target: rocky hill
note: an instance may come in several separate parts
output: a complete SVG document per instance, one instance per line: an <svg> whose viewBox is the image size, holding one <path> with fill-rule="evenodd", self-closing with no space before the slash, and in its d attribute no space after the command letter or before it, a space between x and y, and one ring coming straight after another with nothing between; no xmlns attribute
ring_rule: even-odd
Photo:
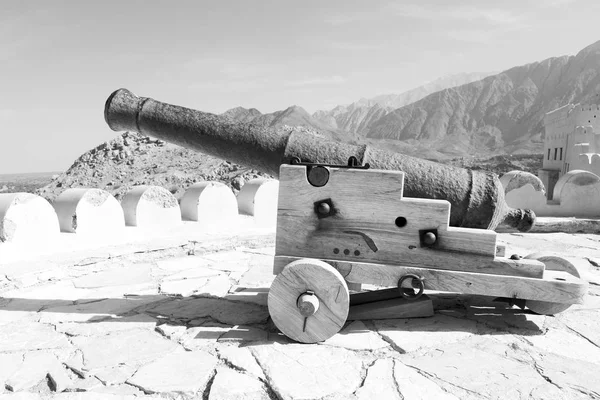
<svg viewBox="0 0 600 400"><path fill-rule="evenodd" d="M427 143L434 149L444 152L460 152L468 154L540 152L542 147L543 117L545 113L568 103L598 103L600 90L600 41L580 51L576 56L557 57L517 67L472 83L434 93L416 102L390 112L367 127L367 138L401 140L410 143Z"/></svg>
<svg viewBox="0 0 600 400"><path fill-rule="evenodd" d="M171 191L177 198L181 197L187 187L196 182L206 180L224 182L236 193L247 180L259 177L268 177L266 175L244 167L171 144L129 132L124 133L96 147L80 156L67 171L57 176L46 186L35 192L51 202L67 188L88 187L105 189L119 199L134 185L159 185Z"/></svg>

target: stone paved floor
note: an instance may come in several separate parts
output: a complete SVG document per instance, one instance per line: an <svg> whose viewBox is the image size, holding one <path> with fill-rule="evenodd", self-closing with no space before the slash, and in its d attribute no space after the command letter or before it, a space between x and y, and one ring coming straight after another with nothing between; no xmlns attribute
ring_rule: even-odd
<svg viewBox="0 0 600 400"><path fill-rule="evenodd" d="M348 322L340 333L322 344L307 345L289 342L270 322L265 300L272 276L273 233L239 232L234 235L204 235L202 240L178 242L156 240L142 249L135 245L62 253L0 263L0 394L0 399L133 399L137 398L204 399L600 399L600 239L597 235L533 234L501 234L500 241L508 244L508 254L547 250L581 258L583 276L592 283L584 306L576 306L555 317L538 316L515 308L505 308L485 298L435 294L436 315L430 318Z"/></svg>

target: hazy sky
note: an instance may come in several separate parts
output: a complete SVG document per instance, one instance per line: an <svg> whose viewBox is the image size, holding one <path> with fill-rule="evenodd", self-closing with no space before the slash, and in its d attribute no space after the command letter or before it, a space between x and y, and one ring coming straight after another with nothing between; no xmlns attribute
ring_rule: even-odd
<svg viewBox="0 0 600 400"><path fill-rule="evenodd" d="M104 102L111 92L123 86L138 95L218 114L235 106L253 107L267 113L297 104L312 112L384 93L399 93L442 76L463 72L497 71L555 56L576 54L582 48L600 39L600 0L559 0L451 1L447 0L373 1L328 0L306 1L223 1L38 0L0 0L0 174L65 170L82 153L116 136L103 121Z"/></svg>

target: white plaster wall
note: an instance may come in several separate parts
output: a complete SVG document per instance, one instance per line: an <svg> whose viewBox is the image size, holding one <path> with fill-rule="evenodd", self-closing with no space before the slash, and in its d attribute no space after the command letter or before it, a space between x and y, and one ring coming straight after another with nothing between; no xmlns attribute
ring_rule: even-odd
<svg viewBox="0 0 600 400"><path fill-rule="evenodd" d="M182 219L207 223L227 222L234 218L238 215L238 205L237 200L231 189L224 184L219 182L200 182L189 187L181 198L180 207L181 207Z"/></svg>
<svg viewBox="0 0 600 400"><path fill-rule="evenodd" d="M28 241L52 240L60 231L60 229L57 216L52 206L46 200L39 196L28 193L9 193L5 194L0 194L0 242L13 242L18 243Z"/></svg>
<svg viewBox="0 0 600 400"><path fill-rule="evenodd" d="M253 215L255 220L259 225L276 226L279 183L278 181L270 179L259 178L248 181L242 188L238 194L237 199L240 214Z"/></svg>
<svg viewBox="0 0 600 400"><path fill-rule="evenodd" d="M125 216L125 221L127 226L150 227L166 227L176 225L181 223L181 211L176 199L169 191L161 187L143 185L132 188L124 197L121 203Z"/></svg>
<svg viewBox="0 0 600 400"><path fill-rule="evenodd" d="M84 188L72 188L66 190L54 201L53 206L57 213L61 229L60 231L83 234L109 234L125 227L125 223L123 210L117 200L108 192L100 189Z"/></svg>

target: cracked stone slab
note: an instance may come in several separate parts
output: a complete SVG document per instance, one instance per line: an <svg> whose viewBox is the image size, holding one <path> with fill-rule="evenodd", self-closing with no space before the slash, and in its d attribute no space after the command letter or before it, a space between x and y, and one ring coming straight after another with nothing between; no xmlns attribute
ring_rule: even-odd
<svg viewBox="0 0 600 400"><path fill-rule="evenodd" d="M86 289L81 289L86 291L81 295L79 300L82 301L88 299L114 298L118 298L135 295L140 296L149 296L158 294L158 284L154 282L144 282L146 283L121 285L115 286L107 286L98 288Z"/></svg>
<svg viewBox="0 0 600 400"><path fill-rule="evenodd" d="M577 395L585 395L581 398L600 398L600 381L598 378L598 371L600 371L600 364L566 357L550 353L551 354L539 354L534 356L536 367L540 373L553 384L564 390L572 391L571 398L577 398Z"/></svg>
<svg viewBox="0 0 600 400"><path fill-rule="evenodd" d="M335 335L320 344L346 348L354 350L374 350L384 348L390 345L385 341L376 333L367 328L362 321L354 321Z"/></svg>
<svg viewBox="0 0 600 400"><path fill-rule="evenodd" d="M67 390L67 392L85 392L90 391L96 388L105 386L96 378L92 376L88 377L79 379L73 379L71 386Z"/></svg>
<svg viewBox="0 0 600 400"><path fill-rule="evenodd" d="M444 390L433 381L420 374L413 369L405 365L398 360L395 360L394 365L394 378L404 400L436 399L437 400L459 400L459 398Z"/></svg>
<svg viewBox="0 0 600 400"><path fill-rule="evenodd" d="M263 369L270 385L280 398L285 399L310 398L322 398L328 396L349 396L359 387L361 380L362 360L354 353L345 349L327 346L320 346L296 344L282 345L276 343L269 345L260 345L251 347L252 352Z"/></svg>
<svg viewBox="0 0 600 400"><path fill-rule="evenodd" d="M126 267L114 268L104 271L89 274L74 280L73 283L76 288L101 288L109 286L137 285L145 283L153 283L151 272L152 264L134 264Z"/></svg>
<svg viewBox="0 0 600 400"><path fill-rule="evenodd" d="M164 276L163 281L175 281L177 280L188 279L209 278L225 274L224 272L203 266L196 266L189 269L181 270L178 272L169 274ZM171 260L163 260L158 263L171 262L175 262L175 258ZM211 263L207 260L206 263L208 265Z"/></svg>
<svg viewBox="0 0 600 400"><path fill-rule="evenodd" d="M43 351L26 352L22 362L13 374L8 377L5 382L6 388L14 392L23 391L31 388L35 386L45 379L49 371L58 371L63 368L54 354Z"/></svg>
<svg viewBox="0 0 600 400"><path fill-rule="evenodd" d="M72 281L63 281L53 282L35 286L24 289L11 290L2 294L3 298L13 298L31 302L33 308L33 304L38 303L40 308L45 305L45 302L35 302L32 300L41 300L56 301L60 300L71 301L79 299L82 295L86 293L86 290L77 288L74 286Z"/></svg>
<svg viewBox="0 0 600 400"><path fill-rule="evenodd" d="M116 298L104 299L96 301L89 301L84 303L66 306L52 307L46 309L40 313L40 322L55 324L69 322L82 322L101 319L108 317L115 317L129 312L137 308L151 303L164 301L164 296L136 296L125 298Z"/></svg>
<svg viewBox="0 0 600 400"><path fill-rule="evenodd" d="M72 343L79 348L83 353L84 365L87 370L91 370L123 364L134 366L138 366L169 353L177 349L178 345L156 333L156 332L144 330L130 330L102 336L94 336L90 337L80 336L71 338Z"/></svg>
<svg viewBox="0 0 600 400"><path fill-rule="evenodd" d="M156 326L157 320L150 316L143 314L138 314L133 316L125 317L108 318L99 322L69 322L55 325L58 332L66 333L71 336L85 336L104 335L116 332L137 329L144 329L153 330Z"/></svg>
<svg viewBox="0 0 600 400"><path fill-rule="evenodd" d="M197 278L193 279L187 279L175 280L163 281L160 285L160 293L163 294L178 295L186 297L196 294L201 288L207 284L208 280L207 278Z"/></svg>
<svg viewBox="0 0 600 400"><path fill-rule="evenodd" d="M109 394L123 396L129 396L144 397L144 392L137 388L133 386L126 384L118 384L120 385L101 386L90 389L89 393L96 393Z"/></svg>
<svg viewBox="0 0 600 400"><path fill-rule="evenodd" d="M174 392L190 396L194 395L203 390L211 377L218 361L216 357L204 351L200 350L198 351L170 354L140 368L127 382L130 384L140 388L145 392L150 393L161 393Z"/></svg>
<svg viewBox="0 0 600 400"><path fill-rule="evenodd" d="M207 283L197 291L197 295L201 296L224 297L227 295L233 284L228 276L224 274L210 278Z"/></svg>
<svg viewBox="0 0 600 400"><path fill-rule="evenodd" d="M560 327L560 324L555 324L554 326L550 325L548 331L542 335L536 335L524 337L525 340L533 345L535 350L542 353L552 353L569 358L579 359L583 361L595 363L600 365L600 347L591 342L576 332Z"/></svg>
<svg viewBox="0 0 600 400"><path fill-rule="evenodd" d="M226 296L232 285L230 278L224 274L222 275L216 275L212 277L189 279L171 280L163 281L160 285L160 292L164 294L179 295L185 297L193 295L199 296L222 297Z"/></svg>
<svg viewBox="0 0 600 400"><path fill-rule="evenodd" d="M61 392L68 388L72 386L72 380L66 368L60 363L53 363L48 370L47 378L50 380L51 386L55 392Z"/></svg>
<svg viewBox="0 0 600 400"><path fill-rule="evenodd" d="M512 399L530 399L530 393L535 391L549 397L539 398L562 398L560 389L550 383L536 371L533 361L522 348L517 345L510 346L503 342L498 341L489 336L471 338L461 342L457 342L408 354L400 359L403 363L438 384L443 390L447 391L461 399L501 398ZM531 361L523 362L528 357Z"/></svg>
<svg viewBox="0 0 600 400"><path fill-rule="evenodd" d="M141 398L135 395L127 395L104 393L99 393L91 391L87 391L84 393L75 392L61 393L56 395L52 397L52 400L138 400ZM148 400L164 400L159 397L151 396L144 396L143 399Z"/></svg>
<svg viewBox="0 0 600 400"><path fill-rule="evenodd" d="M0 325L9 324L16 321L25 322L37 322L39 319L38 311L44 306L45 302L23 298L0 298Z"/></svg>
<svg viewBox="0 0 600 400"><path fill-rule="evenodd" d="M250 351L248 347L225 346L218 349L219 356L235 368L246 372L261 379L265 378L263 371Z"/></svg>
<svg viewBox="0 0 600 400"><path fill-rule="evenodd" d="M362 400L380 399L393 400L402 400L404 399L400 394L394 378L394 361L391 359L380 359L367 369L367 374L364 383L355 393L357 399Z"/></svg>
<svg viewBox="0 0 600 400"><path fill-rule="evenodd" d="M231 326L211 323L211 324L188 328L178 339L178 340L186 349L191 350L203 349L214 344L225 334L231 329Z"/></svg>
<svg viewBox="0 0 600 400"><path fill-rule="evenodd" d="M66 335L56 332L51 326L33 322L15 322L8 324L0 325L0 352L29 351L47 349L72 348L71 344L67 339Z"/></svg>
<svg viewBox="0 0 600 400"><path fill-rule="evenodd" d="M237 325L230 329L217 340L220 342L241 342L246 341L250 342L255 341L260 341L267 340L268 336L267 332L261 329L255 327L247 326L241 326Z"/></svg>
<svg viewBox="0 0 600 400"><path fill-rule="evenodd" d="M170 339L174 340L178 340L186 331L186 326L182 325L166 323L161 325L157 326L155 330L164 336Z"/></svg>
<svg viewBox="0 0 600 400"><path fill-rule="evenodd" d="M211 276L209 275L202 275L206 273L216 273L208 269L207 266L212 264L212 261L206 259L200 256L185 256L183 257L174 257L156 261L157 268L167 273L171 273L174 275L181 273L185 275L191 271L196 271L197 275L193 275L194 277L205 276Z"/></svg>
<svg viewBox="0 0 600 400"><path fill-rule="evenodd" d="M243 272L249 269L249 261L253 255L236 251L224 251L220 252L202 255L201 257L210 262L208 266L210 268L222 271L239 272Z"/></svg>
<svg viewBox="0 0 600 400"><path fill-rule="evenodd" d="M174 299L168 302L147 309L147 312L154 314L177 319L190 320L206 317L210 317L224 324L237 325L257 324L266 322L269 316L267 308L253 304L210 298L199 298L193 297L182 299Z"/></svg>
<svg viewBox="0 0 600 400"><path fill-rule="evenodd" d="M16 352L12 353L0 353L0 393L4 388L4 382L19 369L24 359L24 353Z"/></svg>
<svg viewBox="0 0 600 400"><path fill-rule="evenodd" d="M217 372L210 390L208 400L228 400L232 399L243 400L269 400L270 398L263 384L255 378L230 369L221 367L217 369Z"/></svg>
<svg viewBox="0 0 600 400"><path fill-rule="evenodd" d="M411 352L423 348L442 345L462 341L476 334L478 330L476 322L471 320L451 317L439 314L435 314L433 317L423 318L379 320L373 321L378 332L381 335L396 346L406 352Z"/></svg>
<svg viewBox="0 0 600 400"><path fill-rule="evenodd" d="M233 292L228 294L224 297L229 300L250 303L252 303L266 307L268 306L268 294L269 288L246 288L237 286L233 288L229 291Z"/></svg>
<svg viewBox="0 0 600 400"><path fill-rule="evenodd" d="M20 392L21 393L1 394L0 395L0 400L42 400L42 396L41 398L40 395L36 393Z"/></svg>
<svg viewBox="0 0 600 400"><path fill-rule="evenodd" d="M125 382L136 372L136 368L129 365L124 364L113 367L105 368L95 370L89 372L94 374L93 375L105 385L109 386L121 384Z"/></svg>
<svg viewBox="0 0 600 400"><path fill-rule="evenodd" d="M600 347L600 329L598 329L598 321L600 321L600 310L596 309L591 310L579 310L567 312L558 315L557 318L562 322L570 329L592 343L597 347Z"/></svg>
<svg viewBox="0 0 600 400"><path fill-rule="evenodd" d="M256 287L262 288L270 286L276 276L273 273L273 258L268 256L262 256L254 255L252 259L249 269L243 274L238 282L239 287L240 286L249 288Z"/></svg>

